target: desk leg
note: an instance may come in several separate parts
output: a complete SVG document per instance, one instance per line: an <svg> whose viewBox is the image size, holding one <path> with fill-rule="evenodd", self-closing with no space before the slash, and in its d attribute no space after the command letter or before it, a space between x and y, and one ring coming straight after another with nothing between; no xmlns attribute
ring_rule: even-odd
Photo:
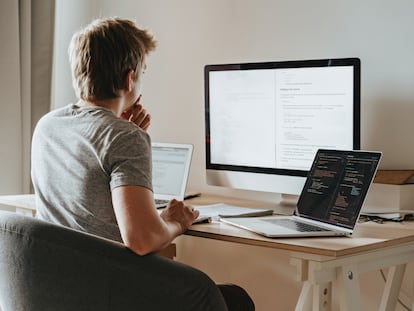
<svg viewBox="0 0 414 311"><path fill-rule="evenodd" d="M158 252L157 251L157 255L165 257L170 259L174 259L175 256L176 258L176 244L174 243L172 243L169 245L164 249Z"/></svg>
<svg viewBox="0 0 414 311"><path fill-rule="evenodd" d="M381 302L380 309L378 310L385 311L390 311L395 310L404 274L406 268L406 264L401 264L401 265L390 267L389 270L386 284L384 290Z"/></svg>
<svg viewBox="0 0 414 311"><path fill-rule="evenodd" d="M335 274L329 269L326 273L321 273L319 265L313 265L306 260L296 259L291 259L291 264L296 266L297 272L296 279L302 282L302 289L296 306L295 311L328 311L332 309L332 280Z"/></svg>
<svg viewBox="0 0 414 311"><path fill-rule="evenodd" d="M300 295L298 301L296 305L295 311L311 311L312 305L313 284L309 281L305 281L302 283L302 287Z"/></svg>
<svg viewBox="0 0 414 311"><path fill-rule="evenodd" d="M295 258L291 258L290 262L296 269L296 274L295 278L297 281L302 283L302 288L294 311L311 311L312 307L313 289L313 284L308 278L309 262L306 260Z"/></svg>
<svg viewBox="0 0 414 311"><path fill-rule="evenodd" d="M392 311L396 308L404 274L406 269L407 263L414 261L414 257L413 242L405 244L405 243L390 248L386 248L336 259L324 258L309 259L310 255L303 258L300 254L293 253L290 262L297 268L296 280L302 281L302 289L295 311L324 310L330 310L331 306L332 290L336 290L340 311L361 311L360 282L359 278L360 274L370 271L374 271L389 267L387 280L383 291L379 309L381 311Z"/></svg>
<svg viewBox="0 0 414 311"><path fill-rule="evenodd" d="M313 310L318 311L330 311L332 308L332 303L331 299L332 295L332 284L331 282L327 282L325 283L319 283L314 285L313 292Z"/></svg>
<svg viewBox="0 0 414 311"><path fill-rule="evenodd" d="M361 310L360 301L360 294L359 273L355 265L349 265L338 268L338 277L337 275L338 282L338 286L340 293L340 310L345 311L357 311Z"/></svg>

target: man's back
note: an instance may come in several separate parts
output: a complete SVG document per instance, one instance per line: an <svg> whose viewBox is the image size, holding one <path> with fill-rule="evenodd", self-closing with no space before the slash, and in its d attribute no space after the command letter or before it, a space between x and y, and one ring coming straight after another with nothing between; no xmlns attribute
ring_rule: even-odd
<svg viewBox="0 0 414 311"><path fill-rule="evenodd" d="M151 164L150 139L146 132L130 123L117 117L109 110L98 107L80 108L75 105L69 105L63 108L53 111L41 119L37 126L33 137L32 154L32 177L35 189L38 212L39 218L111 239L121 241L120 234L111 201L111 189L124 184L132 184L146 187L151 189Z"/></svg>

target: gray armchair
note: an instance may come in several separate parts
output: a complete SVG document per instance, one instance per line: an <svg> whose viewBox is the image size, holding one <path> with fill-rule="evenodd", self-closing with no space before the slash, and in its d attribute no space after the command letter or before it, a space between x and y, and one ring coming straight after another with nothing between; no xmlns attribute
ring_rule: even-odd
<svg viewBox="0 0 414 311"><path fill-rule="evenodd" d="M118 311L127 310L181 310L212 310L216 311L227 310L223 297L214 282L202 272L172 260L156 255L138 256L121 244L94 236L52 224L34 218L0 210L0 310L5 311L13 311L28 310L32 311L89 310L114 310Z"/></svg>

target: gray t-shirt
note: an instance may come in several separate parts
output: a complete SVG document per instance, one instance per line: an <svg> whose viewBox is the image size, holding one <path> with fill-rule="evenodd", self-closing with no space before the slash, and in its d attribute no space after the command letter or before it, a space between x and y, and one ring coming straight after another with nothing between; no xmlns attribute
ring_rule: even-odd
<svg viewBox="0 0 414 311"><path fill-rule="evenodd" d="M32 143L32 179L36 196L37 216L42 219L117 241L122 241L112 205L111 190L117 187L125 185L133 185L142 186L152 190L151 153L151 144L149 135L144 131L130 122L121 119L105 108L95 107L80 108L72 104L50 112L39 121L34 132Z"/></svg>

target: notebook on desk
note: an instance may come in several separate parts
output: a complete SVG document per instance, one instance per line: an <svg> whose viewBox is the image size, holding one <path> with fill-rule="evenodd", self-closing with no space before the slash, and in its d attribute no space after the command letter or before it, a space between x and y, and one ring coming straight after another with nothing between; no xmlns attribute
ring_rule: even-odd
<svg viewBox="0 0 414 311"><path fill-rule="evenodd" d="M351 235L361 211L364 200L375 175L382 153L378 152L358 151L344 151L320 149L317 153L298 201L295 211L293 216L220 219L221 221L268 237L291 237L324 236Z"/></svg>
<svg viewBox="0 0 414 311"><path fill-rule="evenodd" d="M168 143L152 142L152 180L155 203L157 208L162 208L166 206L169 200L173 199L182 200L184 199L189 172L192 156L193 146L190 144L178 144Z"/></svg>

